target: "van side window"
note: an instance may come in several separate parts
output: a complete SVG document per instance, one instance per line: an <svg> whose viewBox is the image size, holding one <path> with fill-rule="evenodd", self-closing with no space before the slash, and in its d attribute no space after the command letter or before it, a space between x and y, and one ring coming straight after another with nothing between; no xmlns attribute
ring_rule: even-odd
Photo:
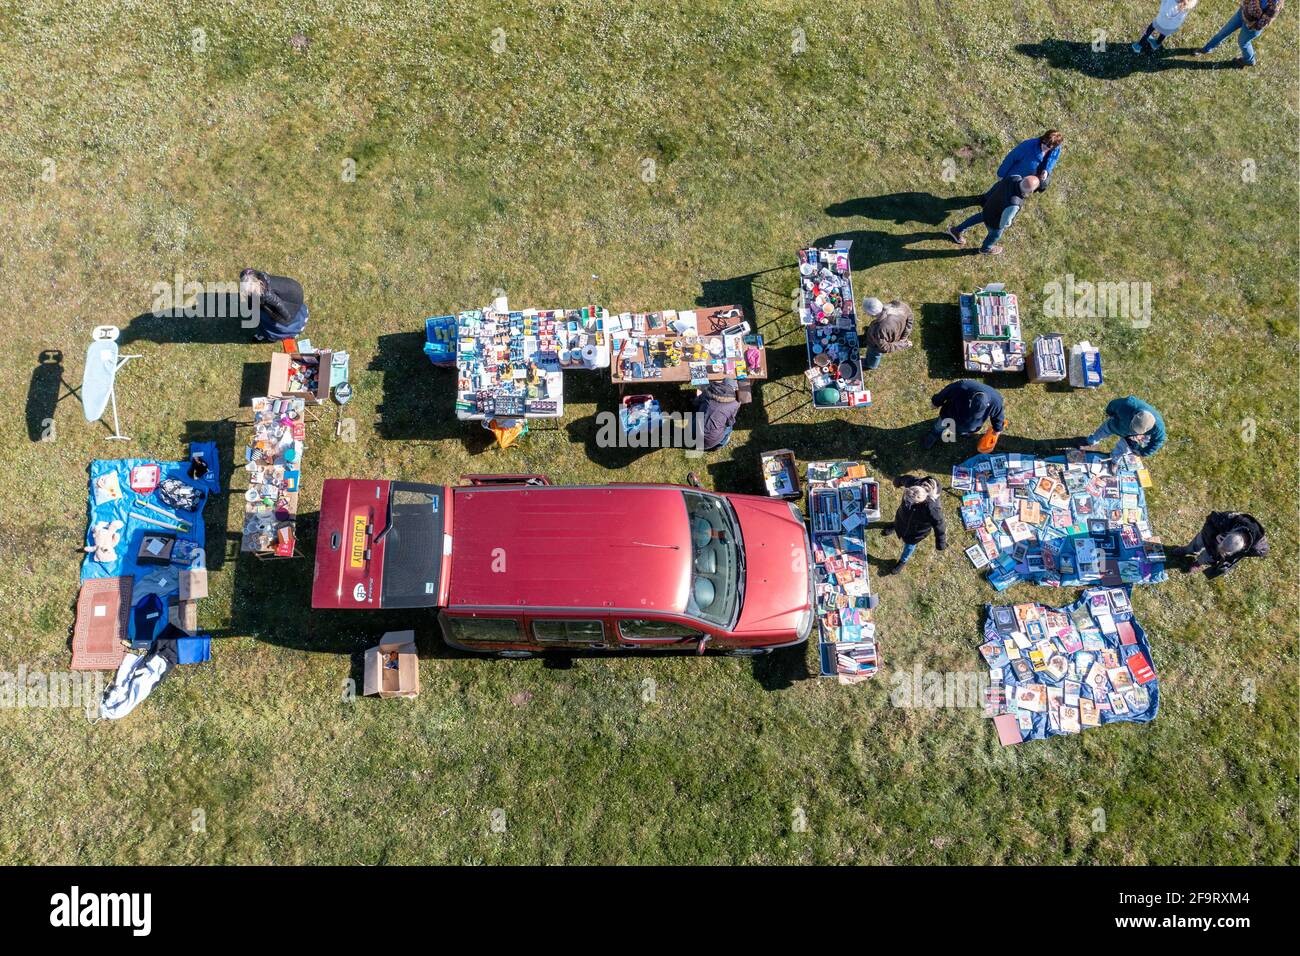
<svg viewBox="0 0 1300 956"><path fill-rule="evenodd" d="M532 624L534 637L540 642L553 643L601 643L604 639L604 630L602 621L588 620L549 620L535 619Z"/></svg>
<svg viewBox="0 0 1300 956"><path fill-rule="evenodd" d="M518 642L522 640L520 625L518 620L507 618L459 617L443 614L440 620L450 641L470 643L477 642Z"/></svg>
<svg viewBox="0 0 1300 956"><path fill-rule="evenodd" d="M652 619L628 619L619 622L619 629L622 636L627 639L660 640L685 639L696 639L702 636L703 632L677 622Z"/></svg>

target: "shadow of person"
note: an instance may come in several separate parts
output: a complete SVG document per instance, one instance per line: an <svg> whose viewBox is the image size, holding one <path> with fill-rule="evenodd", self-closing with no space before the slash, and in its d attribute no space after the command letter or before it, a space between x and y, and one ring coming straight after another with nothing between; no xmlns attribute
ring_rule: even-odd
<svg viewBox="0 0 1300 956"><path fill-rule="evenodd" d="M145 313L136 316L122 329L118 340L120 347L136 341L147 341L159 343L178 343L229 344L254 342L255 320L245 317L246 309L237 293L204 293L196 297L192 306Z"/></svg>
<svg viewBox="0 0 1300 956"><path fill-rule="evenodd" d="M1138 73L1153 73L1171 69L1202 70L1232 69L1235 65L1233 60L1183 59L1199 49L1195 47L1164 49L1154 54L1134 54L1127 42L1110 45L1103 51L1095 51L1089 42L1049 39L1037 43L1022 43L1015 46L1016 52L1031 58L1044 60L1054 69L1077 72L1091 78L1106 80L1121 79Z"/></svg>
<svg viewBox="0 0 1300 956"><path fill-rule="evenodd" d="M934 226L939 226L948 220L953 212L981 204L983 200L983 194L949 197L940 197L928 192L912 191L887 194L873 197L862 197L832 204L824 209L828 216L839 218L858 217L882 221L889 221L901 225L917 222Z"/></svg>
<svg viewBox="0 0 1300 956"><path fill-rule="evenodd" d="M874 230L852 230L821 237L811 244L820 247L829 246L842 240L851 240L850 263L853 271L861 271L887 263L936 259L978 254L978 244L957 247L945 232L916 232L900 234ZM916 248L917 243L937 243L925 248Z"/></svg>
<svg viewBox="0 0 1300 956"><path fill-rule="evenodd" d="M39 353L37 363L31 373L25 411L26 424L30 441L35 442L50 440L54 437L54 418L58 403L63 399L61 392L65 387L69 395L77 396L77 392L64 379L63 353L56 349L46 349Z"/></svg>

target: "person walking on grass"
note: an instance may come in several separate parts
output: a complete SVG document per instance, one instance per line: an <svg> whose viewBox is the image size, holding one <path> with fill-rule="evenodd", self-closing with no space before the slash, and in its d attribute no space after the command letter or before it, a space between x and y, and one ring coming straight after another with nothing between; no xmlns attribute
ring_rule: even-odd
<svg viewBox="0 0 1300 956"><path fill-rule="evenodd" d="M1188 14L1197 6L1198 0L1162 0L1159 10L1138 41L1130 45L1134 53L1141 53L1149 50L1153 52L1159 50L1167 38L1179 30Z"/></svg>
<svg viewBox="0 0 1300 956"><path fill-rule="evenodd" d="M1165 422L1159 412L1149 404L1131 395L1109 402L1105 409L1106 418L1095 432L1091 435L1074 439L1073 444L1084 449L1092 450L1108 436L1115 436L1119 438L1111 454L1112 467L1126 454L1132 453L1142 457L1148 457L1156 453L1166 442Z"/></svg>
<svg viewBox="0 0 1300 956"><path fill-rule="evenodd" d="M895 514L893 522L881 529L884 536L897 534L904 547L897 562L881 574L888 576L899 573L910 559L918 546L933 531L936 537L936 550L942 553L947 547L947 540L945 520L939 500L940 492L938 484L933 478L905 476L894 479L893 486L903 488L902 500Z"/></svg>
<svg viewBox="0 0 1300 956"><path fill-rule="evenodd" d="M950 227L947 231L948 236L959 245L965 246L964 231L981 222L986 226L988 233L980 249L981 254L1000 255L1004 250L997 242L1019 212L1027 197L1038 191L1041 182L1036 175L1023 176L1011 175L1000 180L985 196L982 210L955 227Z"/></svg>
<svg viewBox="0 0 1300 956"><path fill-rule="evenodd" d="M1192 558L1184 570L1188 573L1202 569L1207 578L1219 577L1231 570L1239 560L1249 557L1266 557L1270 551L1263 527L1253 516L1246 513L1212 512L1206 519L1202 528L1188 546L1171 549L1170 553L1176 556Z"/></svg>
<svg viewBox="0 0 1300 956"><path fill-rule="evenodd" d="M986 422L990 422L990 430L981 440L978 450L984 453L991 452L1005 426L1003 398L997 390L983 383L970 380L960 380L947 386L931 398L932 405L939 409L939 416L930 432L923 437L921 443L923 448L930 449L952 429L956 436L966 437L978 433Z"/></svg>
<svg viewBox="0 0 1300 956"><path fill-rule="evenodd" d="M1036 191L1043 192L1047 190L1054 169L1060 157L1064 138L1062 133L1054 129L1049 129L1040 136L1023 141L1009 152L998 169L997 174L1000 180L1012 175L1038 177L1039 183Z"/></svg>
<svg viewBox="0 0 1300 956"><path fill-rule="evenodd" d="M865 347L862 369L870 371L878 368L884 355L901 351L912 347L911 335L914 324L914 316L910 306L899 300L893 300L886 306L873 297L864 302L864 309L873 319L863 332Z"/></svg>
<svg viewBox="0 0 1300 956"><path fill-rule="evenodd" d="M1198 56L1210 53L1232 33L1240 31L1238 38L1241 55L1235 62L1239 67L1251 67L1255 65L1256 57L1252 42L1273 20L1283 7L1285 0L1244 0L1240 7L1213 38L1193 54Z"/></svg>

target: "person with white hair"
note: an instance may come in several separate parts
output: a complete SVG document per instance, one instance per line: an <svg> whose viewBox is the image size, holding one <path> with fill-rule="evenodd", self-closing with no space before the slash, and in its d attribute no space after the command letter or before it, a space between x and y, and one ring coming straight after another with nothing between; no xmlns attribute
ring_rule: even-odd
<svg viewBox="0 0 1300 956"><path fill-rule="evenodd" d="M1115 436L1119 438L1111 454L1111 462L1116 462L1126 454L1130 453L1143 457L1148 457L1156 453L1166 442L1165 422L1159 412L1149 404L1133 396L1128 396L1110 402L1105 409L1106 418L1093 434L1074 439L1072 443L1086 450L1096 450L1096 446L1108 436Z"/></svg>
<svg viewBox="0 0 1300 956"><path fill-rule="evenodd" d="M877 298L868 298L863 304L865 313L873 319L863 332L865 347L862 368L867 371L878 368L884 355L904 350L912 346L911 335L914 324L913 312L907 304L896 299L885 305Z"/></svg>
<svg viewBox="0 0 1300 956"><path fill-rule="evenodd" d="M886 536L897 534L904 547L897 562L881 574L887 576L899 573L913 555L919 543L934 532L936 539L936 551L943 551L948 547L945 520L939 500L940 490L938 484L933 478L905 475L894 479L893 485L903 489L902 500L895 514L893 522L883 528L882 533Z"/></svg>
<svg viewBox="0 0 1300 956"><path fill-rule="evenodd" d="M1230 512L1212 512L1206 519L1201 530L1188 546L1171 549L1172 555L1192 558L1190 565L1184 569L1187 573L1202 569L1207 578L1214 578L1227 573L1241 560L1248 557L1266 557L1270 551L1263 527L1251 514Z"/></svg>

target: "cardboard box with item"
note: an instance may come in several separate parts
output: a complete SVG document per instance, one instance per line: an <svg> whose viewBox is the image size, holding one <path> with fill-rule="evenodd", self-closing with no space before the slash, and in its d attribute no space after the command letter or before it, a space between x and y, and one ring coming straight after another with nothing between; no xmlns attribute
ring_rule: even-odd
<svg viewBox="0 0 1300 956"><path fill-rule="evenodd" d="M322 404L329 396L332 384L332 353L329 349L314 353L294 353L278 352L272 354L270 374L267 395L272 398L300 398L312 404Z"/></svg>
<svg viewBox="0 0 1300 956"><path fill-rule="evenodd" d="M418 656L413 631L386 632L377 646L367 649L365 653L363 694L368 696L377 695L382 698L404 697L413 699L419 692Z"/></svg>

